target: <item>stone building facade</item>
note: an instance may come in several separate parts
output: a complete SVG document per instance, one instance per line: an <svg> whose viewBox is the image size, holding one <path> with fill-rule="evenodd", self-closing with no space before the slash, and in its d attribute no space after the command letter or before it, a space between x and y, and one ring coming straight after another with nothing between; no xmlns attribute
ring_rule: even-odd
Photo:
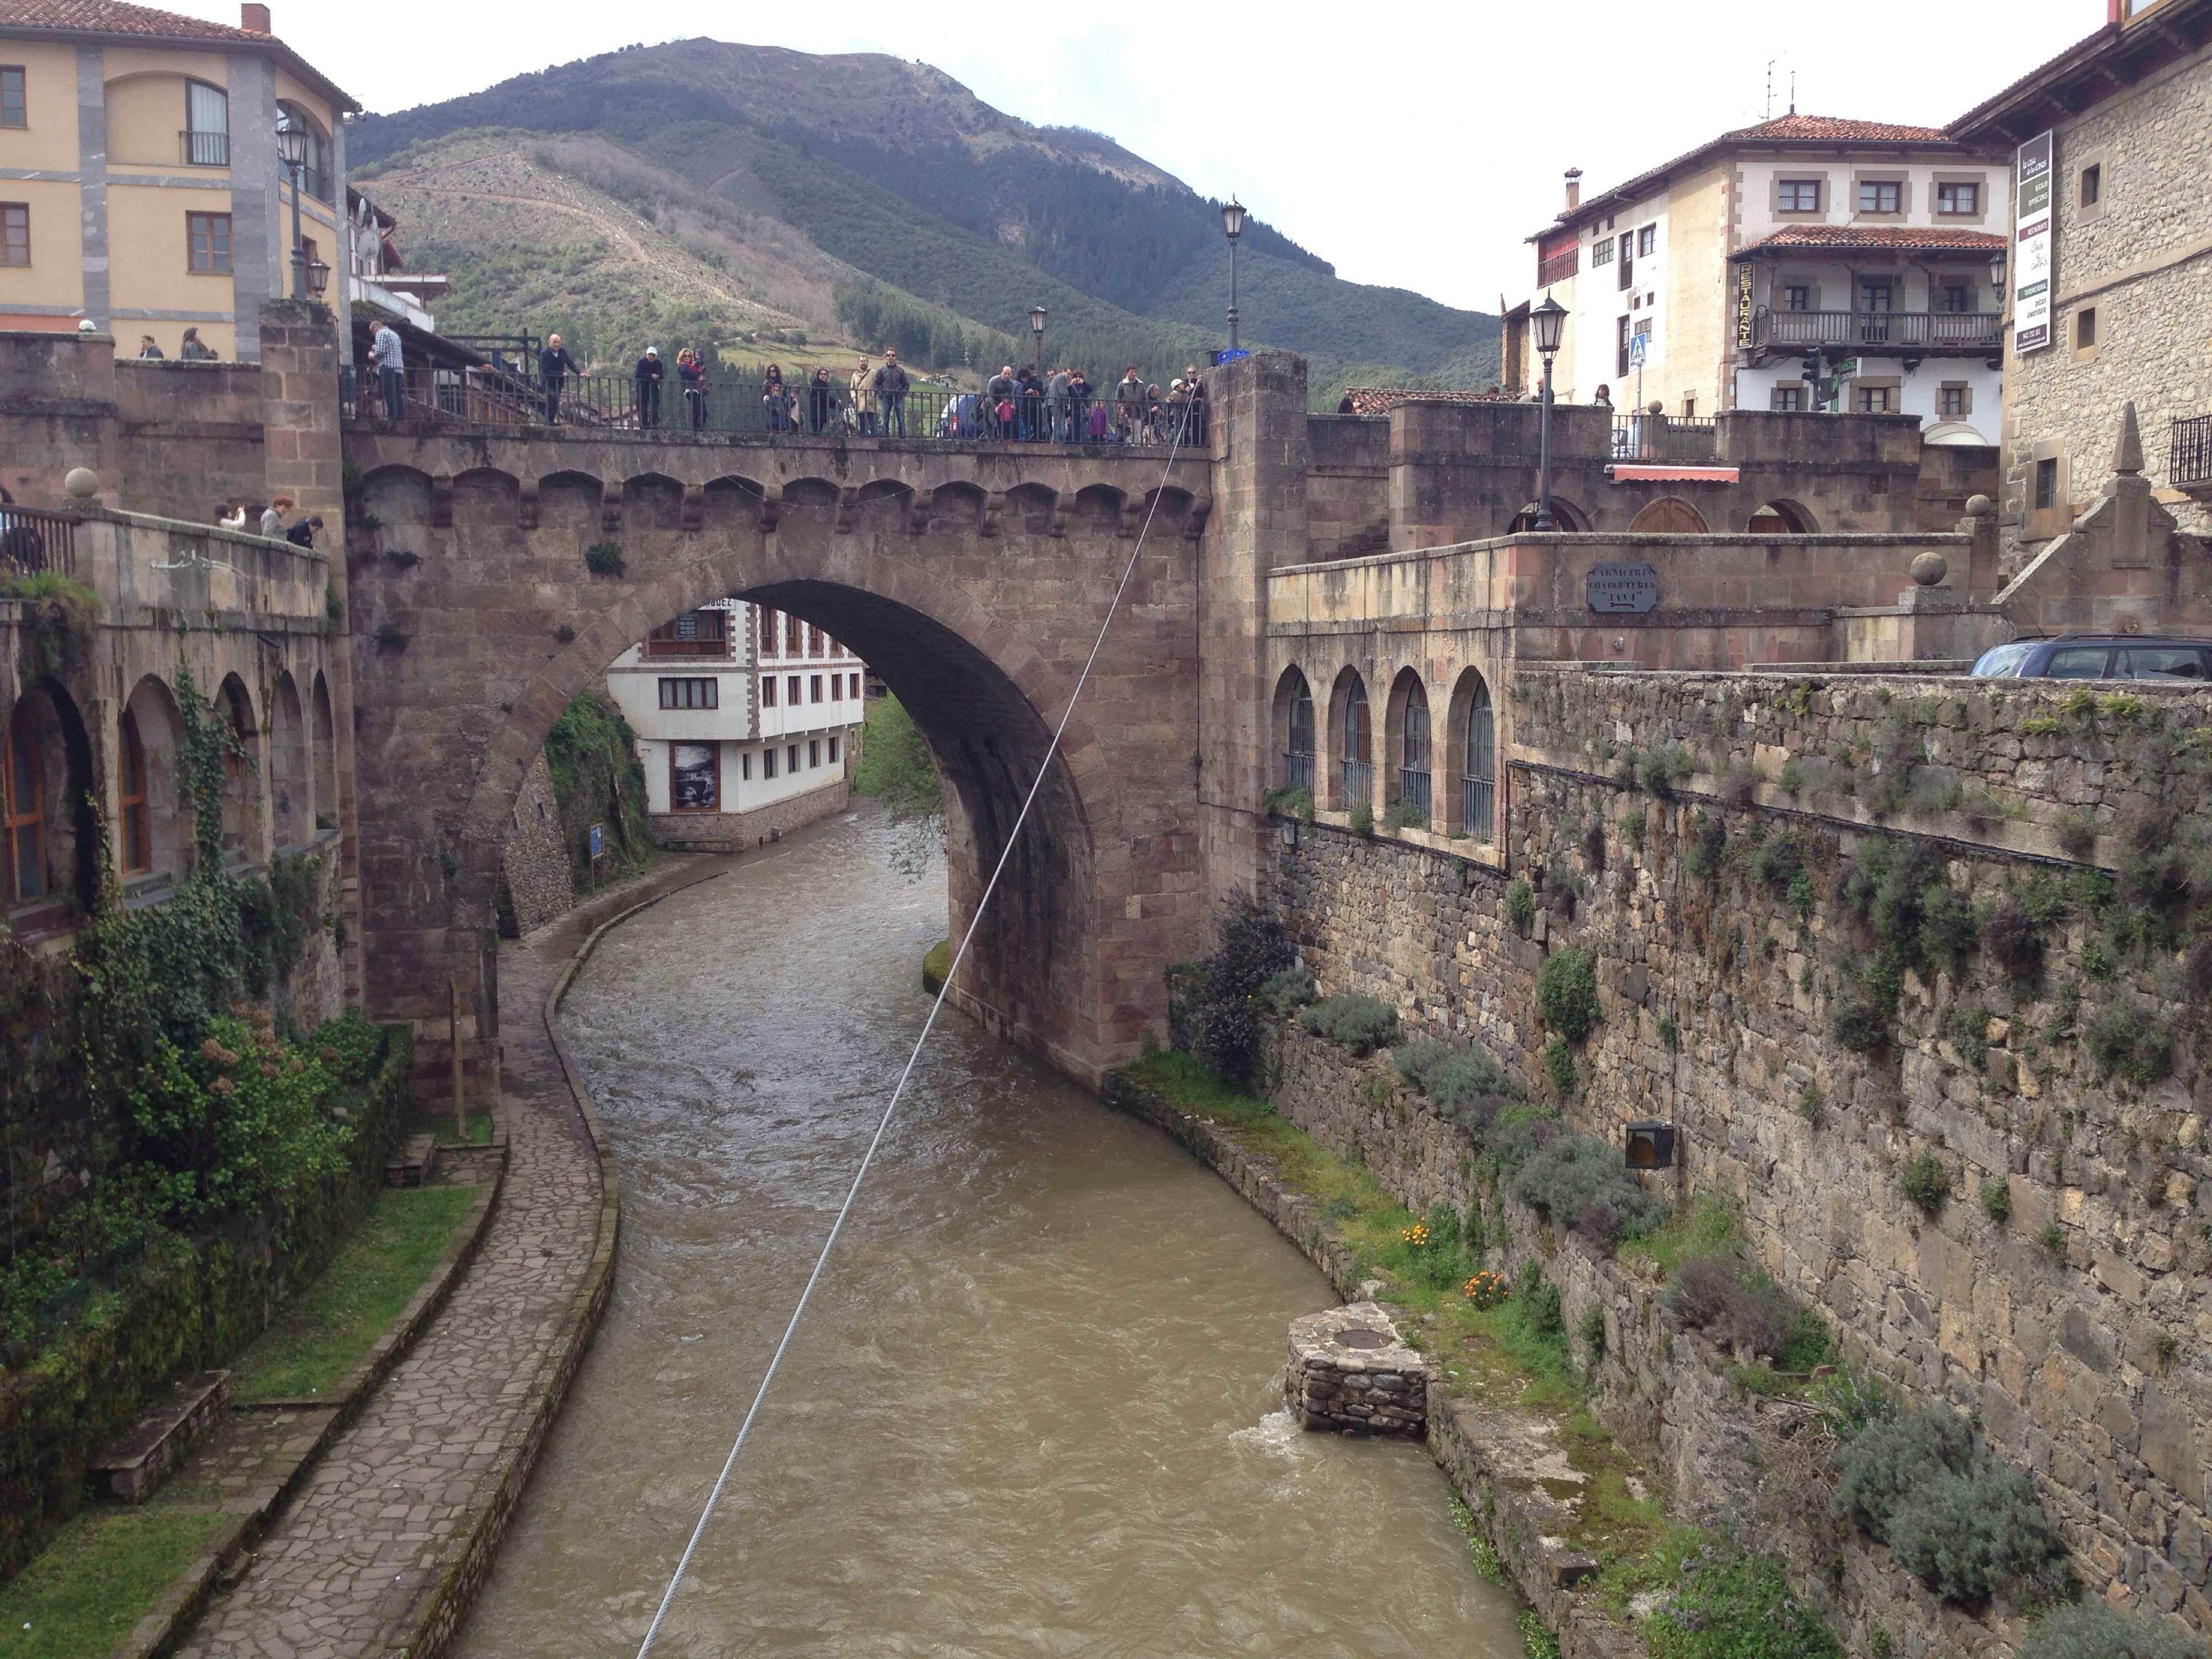
<svg viewBox="0 0 2212 1659"><path fill-rule="evenodd" d="M1950 132L1996 161L2010 161L2019 146L2047 133L2052 137L2050 344L2006 356L2003 510L2008 541L2031 550L2065 532L2092 500L2118 435L2119 410L2132 401L2140 417L2147 474L2183 531L2199 537L2212 530L2204 504L2212 489L2212 357L2203 343L2203 319L2212 308L2212 209L2201 185L2203 129L2212 115L2212 5L2202 0L2139 6L1951 125Z"/></svg>

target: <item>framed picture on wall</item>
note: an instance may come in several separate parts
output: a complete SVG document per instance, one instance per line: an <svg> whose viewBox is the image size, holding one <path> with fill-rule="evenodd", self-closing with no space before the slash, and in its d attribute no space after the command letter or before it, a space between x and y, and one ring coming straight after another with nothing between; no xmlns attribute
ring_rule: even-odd
<svg viewBox="0 0 2212 1659"><path fill-rule="evenodd" d="M671 744L670 801L672 811L704 811L719 810L719 744L677 742Z"/></svg>

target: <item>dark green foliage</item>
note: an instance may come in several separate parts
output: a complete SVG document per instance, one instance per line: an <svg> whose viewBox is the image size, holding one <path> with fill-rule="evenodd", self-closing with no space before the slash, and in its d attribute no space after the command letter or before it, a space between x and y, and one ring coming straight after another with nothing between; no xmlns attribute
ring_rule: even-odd
<svg viewBox="0 0 2212 1659"><path fill-rule="evenodd" d="M1316 805L1311 792L1304 788L1294 789L1279 787L1268 789L1262 796L1261 809L1264 812L1293 817L1307 822L1313 820Z"/></svg>
<svg viewBox="0 0 2212 1659"><path fill-rule="evenodd" d="M1980 1198L1984 1212L1992 1223L2002 1225L2009 1220L2013 1208L2008 1182L2002 1179L1986 1178L1980 1183Z"/></svg>
<svg viewBox="0 0 2212 1659"><path fill-rule="evenodd" d="M1256 994L1261 1006L1279 1017L1285 1017L1316 1001L1318 993L1311 973L1301 964L1293 963L1268 976L1261 985Z"/></svg>
<svg viewBox="0 0 2212 1659"><path fill-rule="evenodd" d="M1624 815L1621 820L1622 832L1633 848L1641 853L1644 844L1646 828L1646 816L1641 809L1636 809Z"/></svg>
<svg viewBox="0 0 2212 1659"><path fill-rule="evenodd" d="M1717 880L1727 856L1729 838L1726 825L1718 816L1706 814L1701 808L1692 817L1692 842L1684 856L1684 870L1693 878L1705 881Z"/></svg>
<svg viewBox="0 0 2212 1659"><path fill-rule="evenodd" d="M1945 1010L1937 1025L1940 1035L1951 1041L1965 1066L1978 1072L1986 1067L1988 1048L1988 1016L1980 1003L1954 1004Z"/></svg>
<svg viewBox="0 0 2212 1659"><path fill-rule="evenodd" d="M1949 1195L1949 1177L1942 1163L1933 1153L1923 1151L1907 1160L1900 1173L1898 1184L1901 1195L1927 1215L1933 1216L1942 1208Z"/></svg>
<svg viewBox="0 0 2212 1659"><path fill-rule="evenodd" d="M2181 1632L2151 1615L2124 1615L2100 1602L2084 1601L2056 1608L2031 1629L2017 1659L2204 1659L2205 1648L2200 1638Z"/></svg>
<svg viewBox="0 0 2212 1659"><path fill-rule="evenodd" d="M592 574L620 577L625 574L625 562L620 545L612 542L599 542L586 549L584 557L588 569Z"/></svg>
<svg viewBox="0 0 2212 1659"><path fill-rule="evenodd" d="M1347 827L1352 834L1364 837L1372 836L1375 827L1375 820L1371 803L1363 799L1352 805L1347 815Z"/></svg>
<svg viewBox="0 0 2212 1659"><path fill-rule="evenodd" d="M2045 949L2040 928L2019 898L2008 895L1996 902L1982 920L1981 933L1984 947L1992 959L2017 985L2032 989L2041 981Z"/></svg>
<svg viewBox="0 0 2212 1659"><path fill-rule="evenodd" d="M386 1029L355 1012L325 1024L313 1034L318 1056L326 1071L342 1085L351 1085L365 1082L383 1056L388 1038Z"/></svg>
<svg viewBox="0 0 2212 1659"><path fill-rule="evenodd" d="M909 876L919 877L942 850L946 821L943 785L926 739L897 697L887 695L866 707L854 768L854 793L881 800L895 832L892 854L894 866Z"/></svg>
<svg viewBox="0 0 2212 1659"><path fill-rule="evenodd" d="M1602 1304L1595 1302L1586 1308L1578 1326L1578 1334L1588 1353L1589 1364L1594 1370L1602 1358L1607 1347L1605 1312Z"/></svg>
<svg viewBox="0 0 2212 1659"><path fill-rule="evenodd" d="M1364 994L1347 994L1331 997L1302 1012L1301 1022L1309 1032L1340 1044L1358 1057L1394 1042L1398 1034L1398 1016L1395 1008Z"/></svg>
<svg viewBox="0 0 2212 1659"><path fill-rule="evenodd" d="M1844 1650L1820 1616L1796 1599L1790 1589L1783 1562L1772 1557L1729 1556L1709 1547L1681 1561L1672 1596L1644 1627L1652 1659L1842 1659Z"/></svg>
<svg viewBox="0 0 2212 1659"><path fill-rule="evenodd" d="M1889 1014L1863 997L1852 994L1837 998L1832 1011L1831 1030L1838 1043L1856 1053L1872 1053L1884 1047L1890 1039Z"/></svg>
<svg viewBox="0 0 2212 1659"><path fill-rule="evenodd" d="M1547 1042L1542 1052L1542 1059L1547 1078L1556 1095L1563 1099L1572 1095L1577 1086L1577 1073L1572 1050L1563 1038L1554 1035Z"/></svg>
<svg viewBox="0 0 2212 1659"><path fill-rule="evenodd" d="M1507 918L1518 932L1525 936L1533 926L1535 912L1534 891L1525 878L1516 878L1508 887L1504 899Z"/></svg>
<svg viewBox="0 0 2212 1659"><path fill-rule="evenodd" d="M1424 1093L1439 1110L1479 1142L1498 1115L1522 1097L1521 1090L1486 1052L1474 1046L1456 1046L1424 1038L1398 1048L1392 1056L1401 1076Z"/></svg>
<svg viewBox="0 0 2212 1659"><path fill-rule="evenodd" d="M1966 1420L1947 1410L1893 1414L1874 1419L1849 1441L1839 1458L1840 1476L1834 1498L1835 1511L1879 1539L1887 1540L1888 1518L1908 1502L1916 1487L1936 1472L1964 1473L1981 1455Z"/></svg>
<svg viewBox="0 0 2212 1659"><path fill-rule="evenodd" d="M1581 1042L1601 1018L1593 951L1585 947L1555 952L1547 957L1538 972L1535 988L1539 1008L1547 1024L1574 1044Z"/></svg>
<svg viewBox="0 0 2212 1659"><path fill-rule="evenodd" d="M1603 821L1601 817L1592 816L1584 824L1582 840L1582 850L1589 871L1594 874L1602 873L1607 866L1606 842Z"/></svg>
<svg viewBox="0 0 2212 1659"><path fill-rule="evenodd" d="M1669 1304L1686 1326L1705 1332L1725 1348L1744 1347L1787 1371L1802 1373L1832 1358L1832 1338L1821 1317L1764 1273L1751 1269L1731 1251L1694 1255L1681 1261L1670 1274Z"/></svg>
<svg viewBox="0 0 2212 1659"><path fill-rule="evenodd" d="M1559 1133L1527 1158L1513 1174L1512 1189L1518 1197L1607 1249L1626 1235L1650 1230L1666 1218L1667 1204L1657 1194L1644 1189L1624 1166L1620 1149L1590 1137Z"/></svg>
<svg viewBox="0 0 2212 1659"><path fill-rule="evenodd" d="M2172 1070L2172 1033L2161 1017L2136 1005L2123 992L2096 1008L2081 1024L2081 1042L2105 1077L2119 1076L2142 1087L2164 1079Z"/></svg>
<svg viewBox="0 0 2212 1659"><path fill-rule="evenodd" d="M1645 755L1638 768L1638 781L1647 793L1661 799L1670 798L1676 785L1687 780L1694 771L1694 762L1686 749L1675 743Z"/></svg>
<svg viewBox="0 0 2212 1659"><path fill-rule="evenodd" d="M1285 991L1276 979L1295 967L1295 949L1279 920L1249 892L1240 889L1231 896L1223 917L1217 951L1170 982L1177 1004L1170 1020L1175 1041L1219 1075L1243 1087L1255 1083L1262 1055L1263 990Z"/></svg>
<svg viewBox="0 0 2212 1659"><path fill-rule="evenodd" d="M1565 1328L1559 1289L1545 1279L1537 1263L1532 1260L1525 1262L1515 1285L1522 1322L1528 1333L1542 1340L1559 1341L1565 1338Z"/></svg>
<svg viewBox="0 0 2212 1659"><path fill-rule="evenodd" d="M1409 827L1425 830L1429 825L1428 812L1409 798L1401 796L1391 800L1386 811L1385 826L1394 832Z"/></svg>
<svg viewBox="0 0 2212 1659"><path fill-rule="evenodd" d="M572 701L549 733L544 745L571 862L572 878L578 892L641 870L650 858L653 844L647 818L645 784L633 732L617 705L596 692L586 692ZM596 870L590 854L589 830L594 823L605 824L605 853Z"/></svg>

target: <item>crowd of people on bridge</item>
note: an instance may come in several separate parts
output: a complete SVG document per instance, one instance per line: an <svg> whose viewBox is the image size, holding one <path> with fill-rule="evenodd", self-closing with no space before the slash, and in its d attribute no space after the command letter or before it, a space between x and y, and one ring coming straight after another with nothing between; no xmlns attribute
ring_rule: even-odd
<svg viewBox="0 0 2212 1659"><path fill-rule="evenodd" d="M969 439L1054 443L1163 444L1203 432L1206 384L1194 364L1164 391L1132 365L1109 390L1099 391L1079 366L1041 369L1006 364L976 392L939 382L917 394L917 382L893 349L878 363L862 354L848 375L819 366L801 380L787 380L780 364L767 365L757 394L746 386L717 389L708 352L685 346L676 354L672 377L657 347L647 346L633 368L628 410L592 409L593 423L623 416L642 430L678 422L692 430L756 429L777 434L867 437ZM561 422L563 401L588 400L583 374L558 334L552 334L538 355L536 382L547 423ZM682 401L678 411L665 394L672 378Z"/></svg>

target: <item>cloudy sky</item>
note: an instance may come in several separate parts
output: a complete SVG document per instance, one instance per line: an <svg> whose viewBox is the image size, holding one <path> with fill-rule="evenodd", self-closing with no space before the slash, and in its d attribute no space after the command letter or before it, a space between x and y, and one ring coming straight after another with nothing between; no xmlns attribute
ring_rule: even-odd
<svg viewBox="0 0 2212 1659"><path fill-rule="evenodd" d="M2103 24L2106 0L2015 0L2002 8L1877 1L1851 8L1758 8L1681 0L1346 5L1174 3L962 5L876 0L743 7L721 0L382 1L368 10L315 0L273 0L276 32L373 111L393 111L477 89L513 75L635 44L703 35L819 52L878 52L932 62L1002 110L1040 125L1079 125L1103 131L1208 194L1237 193L1247 205L1357 281L1407 286L1452 304L1488 310L1528 282L1534 261L1522 240L1559 210L1563 170L1578 165L1598 189L1763 115L1771 58L1775 114L1786 109L1792 73L1802 112L1941 125ZM155 0L174 9L235 22L232 0Z"/></svg>

